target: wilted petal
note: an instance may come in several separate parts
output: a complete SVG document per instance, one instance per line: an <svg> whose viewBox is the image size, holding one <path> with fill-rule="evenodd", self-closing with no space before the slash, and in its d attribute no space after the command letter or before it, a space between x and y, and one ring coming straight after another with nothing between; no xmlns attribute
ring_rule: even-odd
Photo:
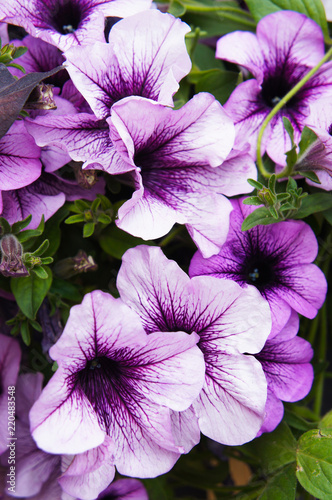
<svg viewBox="0 0 332 500"><path fill-rule="evenodd" d="M104 118L110 115L110 108L114 103L122 98L133 95L137 95L155 100L167 105L173 105L172 97L178 88L178 82L190 71L191 63L184 42L184 36L189 30L188 25L168 14L163 14L157 10L151 10L125 19L116 24L111 30L108 43L98 43L92 46L78 47L73 48L65 53L68 63L66 67L74 83L87 100L98 118Z"/></svg>

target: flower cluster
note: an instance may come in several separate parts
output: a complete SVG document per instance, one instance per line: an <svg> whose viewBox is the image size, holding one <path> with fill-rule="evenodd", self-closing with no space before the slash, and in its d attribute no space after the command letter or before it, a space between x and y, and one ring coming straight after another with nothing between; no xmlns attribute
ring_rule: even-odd
<svg viewBox="0 0 332 500"><path fill-rule="evenodd" d="M42 500L148 499L148 493L139 479L155 478L168 472L201 441L223 447L240 446L275 430L284 417L284 404L301 400L309 394L314 380L312 335L299 334L300 317L314 319L328 294L326 276L317 264L318 244L316 236L327 220L331 224L332 120L332 64L325 55L323 30L314 20L296 11L278 11L260 18L255 33L222 29L221 38L198 43L200 31L148 0L12 0L0 5L0 35L9 43L7 24L16 35L24 28L23 40L14 39L0 51L0 115L5 123L7 110L23 98L21 109L0 136L0 473L6 483L3 499L15 497ZM223 100L206 83L215 77L228 79L238 64L237 84ZM250 13L215 1L199 8L229 11L253 22ZM201 52L214 61L213 69L200 68L195 56ZM172 13L182 6L190 23L190 5L183 1L167 5ZM296 430L312 428L301 416L295 416ZM83 222L84 245L75 226ZM8 411L13 413L13 430L9 430ZM321 211L320 219L302 219ZM48 75L44 86L36 75ZM255 196L244 197L256 187ZM264 187L264 177L273 179Z"/></svg>

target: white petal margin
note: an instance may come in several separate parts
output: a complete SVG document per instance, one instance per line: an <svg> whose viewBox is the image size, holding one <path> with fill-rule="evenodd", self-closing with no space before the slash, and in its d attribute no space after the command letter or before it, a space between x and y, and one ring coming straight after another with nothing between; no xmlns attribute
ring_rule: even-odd
<svg viewBox="0 0 332 500"><path fill-rule="evenodd" d="M265 414L265 406L267 395L267 385L264 373L259 362L253 356L239 355L230 351L224 353L215 351L213 364L207 362L207 373L205 385L198 399L192 404L198 418L200 430L203 434L220 443L228 445L240 445L255 438L262 424Z"/></svg>
<svg viewBox="0 0 332 500"><path fill-rule="evenodd" d="M84 453L73 456L67 455L62 455L62 467L63 473L58 480L64 491L74 497L83 500L93 500L111 483L114 478L115 472L113 450L113 445L110 439L106 437L105 442L97 448L88 451Z"/></svg>
<svg viewBox="0 0 332 500"><path fill-rule="evenodd" d="M64 454L81 453L98 446L103 443L105 436L105 432L100 429L97 416L86 397L82 397L75 392L69 393L66 381L66 374L60 367L42 392L39 398L32 407L29 414L30 420L30 429L33 437L39 448L49 453Z"/></svg>

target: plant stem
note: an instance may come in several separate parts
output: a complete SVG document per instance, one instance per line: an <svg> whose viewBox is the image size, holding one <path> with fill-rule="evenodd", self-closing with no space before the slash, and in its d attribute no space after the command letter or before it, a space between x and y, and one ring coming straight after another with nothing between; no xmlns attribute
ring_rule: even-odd
<svg viewBox="0 0 332 500"><path fill-rule="evenodd" d="M220 13L222 17L231 21L238 22L242 23L242 24L251 28L256 28L256 23L252 19L251 15L239 9L231 7L219 6L214 7L204 6L195 6L184 4L184 6L187 12L198 13L209 13L213 12Z"/></svg>
<svg viewBox="0 0 332 500"><path fill-rule="evenodd" d="M332 55L332 47L329 50L317 65L308 72L286 95L281 99L267 116L263 122L258 135L256 152L257 154L257 165L260 172L265 178L269 178L272 174L266 170L265 166L264 166L261 154L261 146L263 135L268 125L271 120L280 110L309 80L319 69L323 64L329 60ZM282 178L289 174L288 169L288 165L280 173L275 176L278 178Z"/></svg>

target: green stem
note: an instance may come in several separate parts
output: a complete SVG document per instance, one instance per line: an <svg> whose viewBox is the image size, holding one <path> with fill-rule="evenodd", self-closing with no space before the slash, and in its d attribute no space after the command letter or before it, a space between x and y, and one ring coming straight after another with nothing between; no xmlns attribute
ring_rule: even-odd
<svg viewBox="0 0 332 500"><path fill-rule="evenodd" d="M163 238L163 239L159 244L160 247L164 247L170 243L176 236L182 232L184 226L180 225L177 227L176 227L170 231L170 233Z"/></svg>
<svg viewBox="0 0 332 500"><path fill-rule="evenodd" d="M324 304L321 311L321 333L319 351L319 361L321 362L325 361L326 357L327 339L327 315L326 304ZM318 377L316 389L314 405L313 409L316 414L320 416L322 407L324 387L325 373L323 372L318 375Z"/></svg>
<svg viewBox="0 0 332 500"><path fill-rule="evenodd" d="M187 12L200 13L208 13L215 12L219 13L226 19L236 22L241 22L242 24L252 28L256 28L256 23L252 19L251 15L245 12L240 9L230 7L220 6L213 7L205 6L193 6L185 4L184 6Z"/></svg>
<svg viewBox="0 0 332 500"><path fill-rule="evenodd" d="M258 135L256 152L257 154L257 165L259 170L264 177L269 178L272 174L266 170L265 166L264 166L261 154L261 146L263 135L269 123L275 115L279 112L281 108L287 104L287 103L308 81L318 70L332 55L332 47L329 50L317 65L313 68L290 90L276 105L268 115L263 122ZM278 178L282 178L289 175L289 167L287 166L280 173L275 176Z"/></svg>

